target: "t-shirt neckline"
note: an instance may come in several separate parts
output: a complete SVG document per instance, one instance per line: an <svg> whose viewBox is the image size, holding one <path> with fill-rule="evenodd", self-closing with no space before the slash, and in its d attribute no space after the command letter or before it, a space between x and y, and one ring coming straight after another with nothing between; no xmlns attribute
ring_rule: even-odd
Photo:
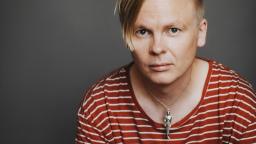
<svg viewBox="0 0 256 144"><path fill-rule="evenodd" d="M171 129L173 129L177 128L181 126L189 120L189 118L195 114L202 103L207 91L210 79L212 73L213 61L206 59L202 58L198 58L207 62L208 64L208 70L206 80L205 80L203 89L200 101L199 102L196 107L192 110L183 118L179 121L173 124L172 123ZM164 127L165 126L161 123L156 122L148 116L141 106L140 105L136 97L132 86L130 74L130 69L133 63L133 62L127 66L127 70L128 86L131 91L131 96L136 108L141 112L143 118L147 119L150 124L157 129L163 129Z"/></svg>

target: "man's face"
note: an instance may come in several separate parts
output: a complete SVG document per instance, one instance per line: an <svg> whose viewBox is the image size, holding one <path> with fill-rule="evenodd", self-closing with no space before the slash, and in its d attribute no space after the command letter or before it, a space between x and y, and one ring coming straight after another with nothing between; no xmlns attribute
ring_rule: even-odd
<svg viewBox="0 0 256 144"><path fill-rule="evenodd" d="M136 21L135 20L134 32L132 35L132 43L134 47L134 51L132 53L137 70L146 78L152 82L158 84L164 84L162 85L170 84L185 73L191 66L196 54L197 47L204 45L205 40L206 26L206 21L204 24L205 31L199 29L201 24L202 23L198 22L197 15L193 1L194 0L146 0L143 4Z"/></svg>

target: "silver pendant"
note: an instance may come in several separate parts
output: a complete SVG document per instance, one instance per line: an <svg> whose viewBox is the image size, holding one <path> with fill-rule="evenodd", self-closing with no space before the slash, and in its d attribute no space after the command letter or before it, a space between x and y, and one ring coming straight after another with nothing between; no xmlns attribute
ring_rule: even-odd
<svg viewBox="0 0 256 144"><path fill-rule="evenodd" d="M164 117L164 122L165 130L166 138L169 139L170 139L169 134L170 134L169 130L170 132L170 128L172 119L171 112L170 113L169 109Z"/></svg>

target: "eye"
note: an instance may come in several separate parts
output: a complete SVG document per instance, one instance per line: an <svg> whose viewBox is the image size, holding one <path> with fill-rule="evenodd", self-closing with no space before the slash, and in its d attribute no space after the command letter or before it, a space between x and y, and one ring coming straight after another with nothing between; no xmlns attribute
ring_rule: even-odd
<svg viewBox="0 0 256 144"><path fill-rule="evenodd" d="M170 28L169 31L170 34L177 34L180 30L181 29L175 28Z"/></svg>
<svg viewBox="0 0 256 144"><path fill-rule="evenodd" d="M149 35L149 31L146 29L140 29L135 32L136 36L141 37L147 37Z"/></svg>

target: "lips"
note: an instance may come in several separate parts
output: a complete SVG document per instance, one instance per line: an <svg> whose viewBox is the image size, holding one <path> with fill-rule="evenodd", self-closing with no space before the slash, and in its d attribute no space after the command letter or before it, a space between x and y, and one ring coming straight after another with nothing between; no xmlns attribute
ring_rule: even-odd
<svg viewBox="0 0 256 144"><path fill-rule="evenodd" d="M161 72L169 70L172 65L171 63L160 63L158 64L150 64L149 67L151 70L157 72Z"/></svg>

